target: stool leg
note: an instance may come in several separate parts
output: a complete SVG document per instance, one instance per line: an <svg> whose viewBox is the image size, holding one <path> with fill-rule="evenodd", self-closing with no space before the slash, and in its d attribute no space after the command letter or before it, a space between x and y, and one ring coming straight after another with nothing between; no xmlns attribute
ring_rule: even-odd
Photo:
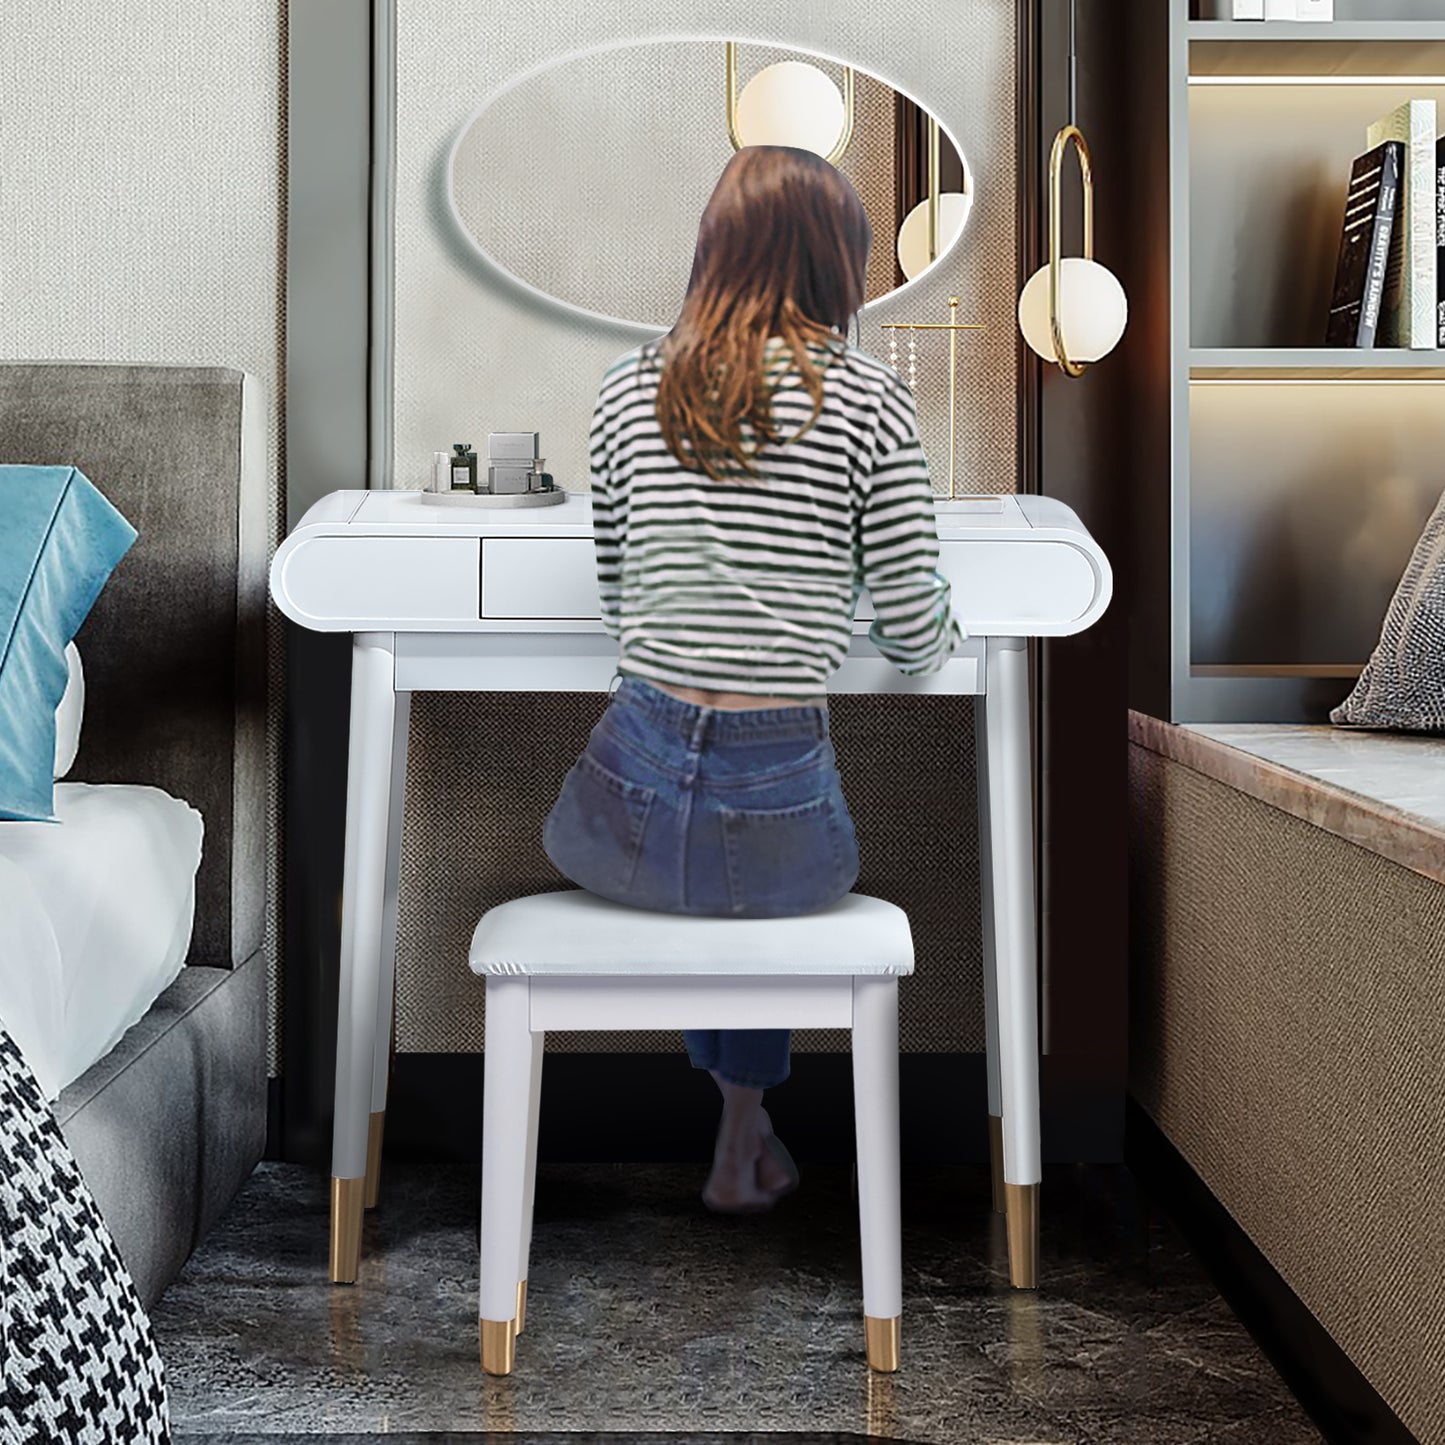
<svg viewBox="0 0 1445 1445"><path fill-rule="evenodd" d="M532 1051L529 1021L530 978L493 976L487 978L485 1030L482 1187L479 1314L482 1369L492 1375L506 1375L512 1371L517 1324L518 1264L521 1256Z"/></svg>
<svg viewBox="0 0 1445 1445"><path fill-rule="evenodd" d="M999 1027L999 1057L1003 1126L1004 1187L1011 1281L1016 1288L1036 1288L1038 1272L1041 1159L1039 1123L1039 1065L1028 657L1024 639L989 639L987 646L985 721L995 980Z"/></svg>
<svg viewBox="0 0 1445 1445"><path fill-rule="evenodd" d="M405 794L410 705L410 692L395 693L390 779L390 799L382 905L377 1038L373 1061L364 1200L366 1209L375 1208L379 1200L380 1171L386 1102L395 1045L395 973L400 849Z"/></svg>
<svg viewBox="0 0 1445 1445"><path fill-rule="evenodd" d="M999 1037L991 850L986 712L983 696L975 696L975 765L977 797L981 929L985 1016L986 1063L992 1206L995 1213L1004 1213L1003 1129L999 1056Z"/></svg>
<svg viewBox="0 0 1445 1445"><path fill-rule="evenodd" d="M385 1045L378 1035L385 883L390 816L393 749L397 712L392 634L356 634L352 654L351 713L346 809L332 1170L330 1276L333 1282L354 1283L359 1266L366 1177L369 1108L376 1052Z"/></svg>
<svg viewBox="0 0 1445 1445"><path fill-rule="evenodd" d="M526 1300L534 1199L541 1085L545 1036L543 1032L531 1033L531 1057L529 1074L527 1128L521 1243L519 1256L516 1310L516 1331L519 1335L525 1327Z"/></svg>
<svg viewBox="0 0 1445 1445"><path fill-rule="evenodd" d="M852 1043L858 1166L858 1185L867 1358L871 1369L894 1372L899 1366L902 1289L898 1077L898 981L896 976L859 976L854 978L854 1012Z"/></svg>

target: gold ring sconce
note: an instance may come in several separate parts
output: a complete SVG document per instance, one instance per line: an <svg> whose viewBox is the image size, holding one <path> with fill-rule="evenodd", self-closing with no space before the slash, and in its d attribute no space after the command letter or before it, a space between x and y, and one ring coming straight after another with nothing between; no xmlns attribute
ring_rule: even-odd
<svg viewBox="0 0 1445 1445"><path fill-rule="evenodd" d="M855 81L853 68L844 64L842 68L842 94L844 109L844 121L838 140L826 158L830 164L836 165L847 151L853 135L855 118ZM728 135L734 150L742 149L744 145L737 125L737 42L727 41L725 45L726 108Z"/></svg>
<svg viewBox="0 0 1445 1445"><path fill-rule="evenodd" d="M1071 123L1059 131L1052 145L1049 167L1050 189L1049 241L1049 324L1058 365L1070 377L1080 377L1087 368L1087 363L1071 360L1067 353L1060 317L1060 291L1062 256L1062 171L1065 152L1072 142L1078 156L1083 198L1083 253L1086 260L1093 260L1094 225L1092 169L1089 150L1082 132Z"/></svg>

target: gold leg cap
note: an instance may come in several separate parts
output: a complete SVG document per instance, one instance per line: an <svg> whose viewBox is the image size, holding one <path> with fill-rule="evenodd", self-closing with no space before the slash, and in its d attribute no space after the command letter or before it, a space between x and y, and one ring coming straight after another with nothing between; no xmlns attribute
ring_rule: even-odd
<svg viewBox="0 0 1445 1445"><path fill-rule="evenodd" d="M992 1188L992 1205L994 1213L1005 1214L1004 1186L1003 1123L1001 1117L989 1115L989 1134Z"/></svg>
<svg viewBox="0 0 1445 1445"><path fill-rule="evenodd" d="M381 1159L385 1116L385 1110L369 1115L367 1156L364 1205L368 1211L377 1207L379 1196Z"/></svg>
<svg viewBox="0 0 1445 1445"><path fill-rule="evenodd" d="M1039 1253L1039 1185L1035 1183L1023 1185L1004 1183L1005 1205L1011 1283L1016 1289L1037 1289Z"/></svg>
<svg viewBox="0 0 1445 1445"><path fill-rule="evenodd" d="M901 1317L881 1318L865 1316L867 1362L872 1370L884 1372L896 1372L900 1365Z"/></svg>
<svg viewBox="0 0 1445 1445"><path fill-rule="evenodd" d="M518 1283L516 1301L516 1334L523 1333L525 1322L527 1287L527 1281L524 1279Z"/></svg>
<svg viewBox="0 0 1445 1445"><path fill-rule="evenodd" d="M330 1278L333 1283L355 1283L359 1265L365 1185L365 1177L351 1178L332 1177L331 1185L330 1262Z"/></svg>
<svg viewBox="0 0 1445 1445"><path fill-rule="evenodd" d="M497 1376L509 1375L513 1371L517 1328L517 1320L495 1321L481 1319L479 1323L481 1360L482 1368L486 1373Z"/></svg>

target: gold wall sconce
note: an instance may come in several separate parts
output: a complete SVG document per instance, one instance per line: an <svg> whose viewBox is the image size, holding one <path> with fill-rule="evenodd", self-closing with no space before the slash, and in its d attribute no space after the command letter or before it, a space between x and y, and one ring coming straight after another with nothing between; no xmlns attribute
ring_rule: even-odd
<svg viewBox="0 0 1445 1445"><path fill-rule="evenodd" d="M1127 297L1116 276L1093 259L1094 227L1092 164L1088 145L1076 122L1076 83L1075 8L1070 0L1069 122L1056 135L1051 150L1049 168L1049 256L1047 265L1035 272L1022 291L1018 307L1019 326L1028 345L1045 360L1056 363L1065 375L1076 378L1116 346L1127 324ZM1065 153L1072 144L1078 157L1083 197L1083 257L1062 257L1062 172Z"/></svg>
<svg viewBox="0 0 1445 1445"><path fill-rule="evenodd" d="M844 64L842 92L819 67L800 61L782 61L761 70L749 81L740 99L737 92L737 43L729 40L725 45L726 112L729 137L735 151L749 144L785 145L814 151L836 166L852 140L855 120L855 77L853 68Z"/></svg>
<svg viewBox="0 0 1445 1445"><path fill-rule="evenodd" d="M987 328L981 323L958 323L956 319L959 297L949 296L949 318L947 322L905 322L882 323L881 329L889 331L889 363L899 372L897 333L901 330L908 332L909 388L915 390L917 379L917 360L915 332L942 330L949 332L949 500L957 500L955 459L956 445L957 356L958 332L963 331L982 331Z"/></svg>
<svg viewBox="0 0 1445 1445"><path fill-rule="evenodd" d="M837 166L849 148L855 131L855 71L842 64L842 92L819 66L801 61L785 60L763 68L752 77L739 97L737 83L737 43L725 41L725 82L727 131L734 151L750 144L785 145L810 150ZM963 166L963 191L943 193L940 180L940 127L936 117L928 115L928 196L902 220L895 243L899 266L908 281L923 273L965 226L972 206L972 188L968 168Z"/></svg>

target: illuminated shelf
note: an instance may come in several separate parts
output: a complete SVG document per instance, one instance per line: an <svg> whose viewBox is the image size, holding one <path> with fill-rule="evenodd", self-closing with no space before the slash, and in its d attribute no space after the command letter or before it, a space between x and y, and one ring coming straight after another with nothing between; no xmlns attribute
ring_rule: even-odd
<svg viewBox="0 0 1445 1445"><path fill-rule="evenodd" d="M1191 381L1240 381L1259 380L1288 381L1361 380L1390 381L1430 380L1445 381L1445 350L1414 350L1394 347L1356 350L1344 348L1244 348L1236 349L1192 348L1189 353L1189 376Z"/></svg>
<svg viewBox="0 0 1445 1445"><path fill-rule="evenodd" d="M1338 665L1330 664L1192 664L1190 671L1194 678L1255 678L1340 679L1355 680L1363 670L1363 664Z"/></svg>
<svg viewBox="0 0 1445 1445"><path fill-rule="evenodd" d="M1227 21L1190 21L1187 26L1190 79L1274 76L1349 80L1363 77L1408 78L1445 76L1445 22L1253 22Z"/></svg>

